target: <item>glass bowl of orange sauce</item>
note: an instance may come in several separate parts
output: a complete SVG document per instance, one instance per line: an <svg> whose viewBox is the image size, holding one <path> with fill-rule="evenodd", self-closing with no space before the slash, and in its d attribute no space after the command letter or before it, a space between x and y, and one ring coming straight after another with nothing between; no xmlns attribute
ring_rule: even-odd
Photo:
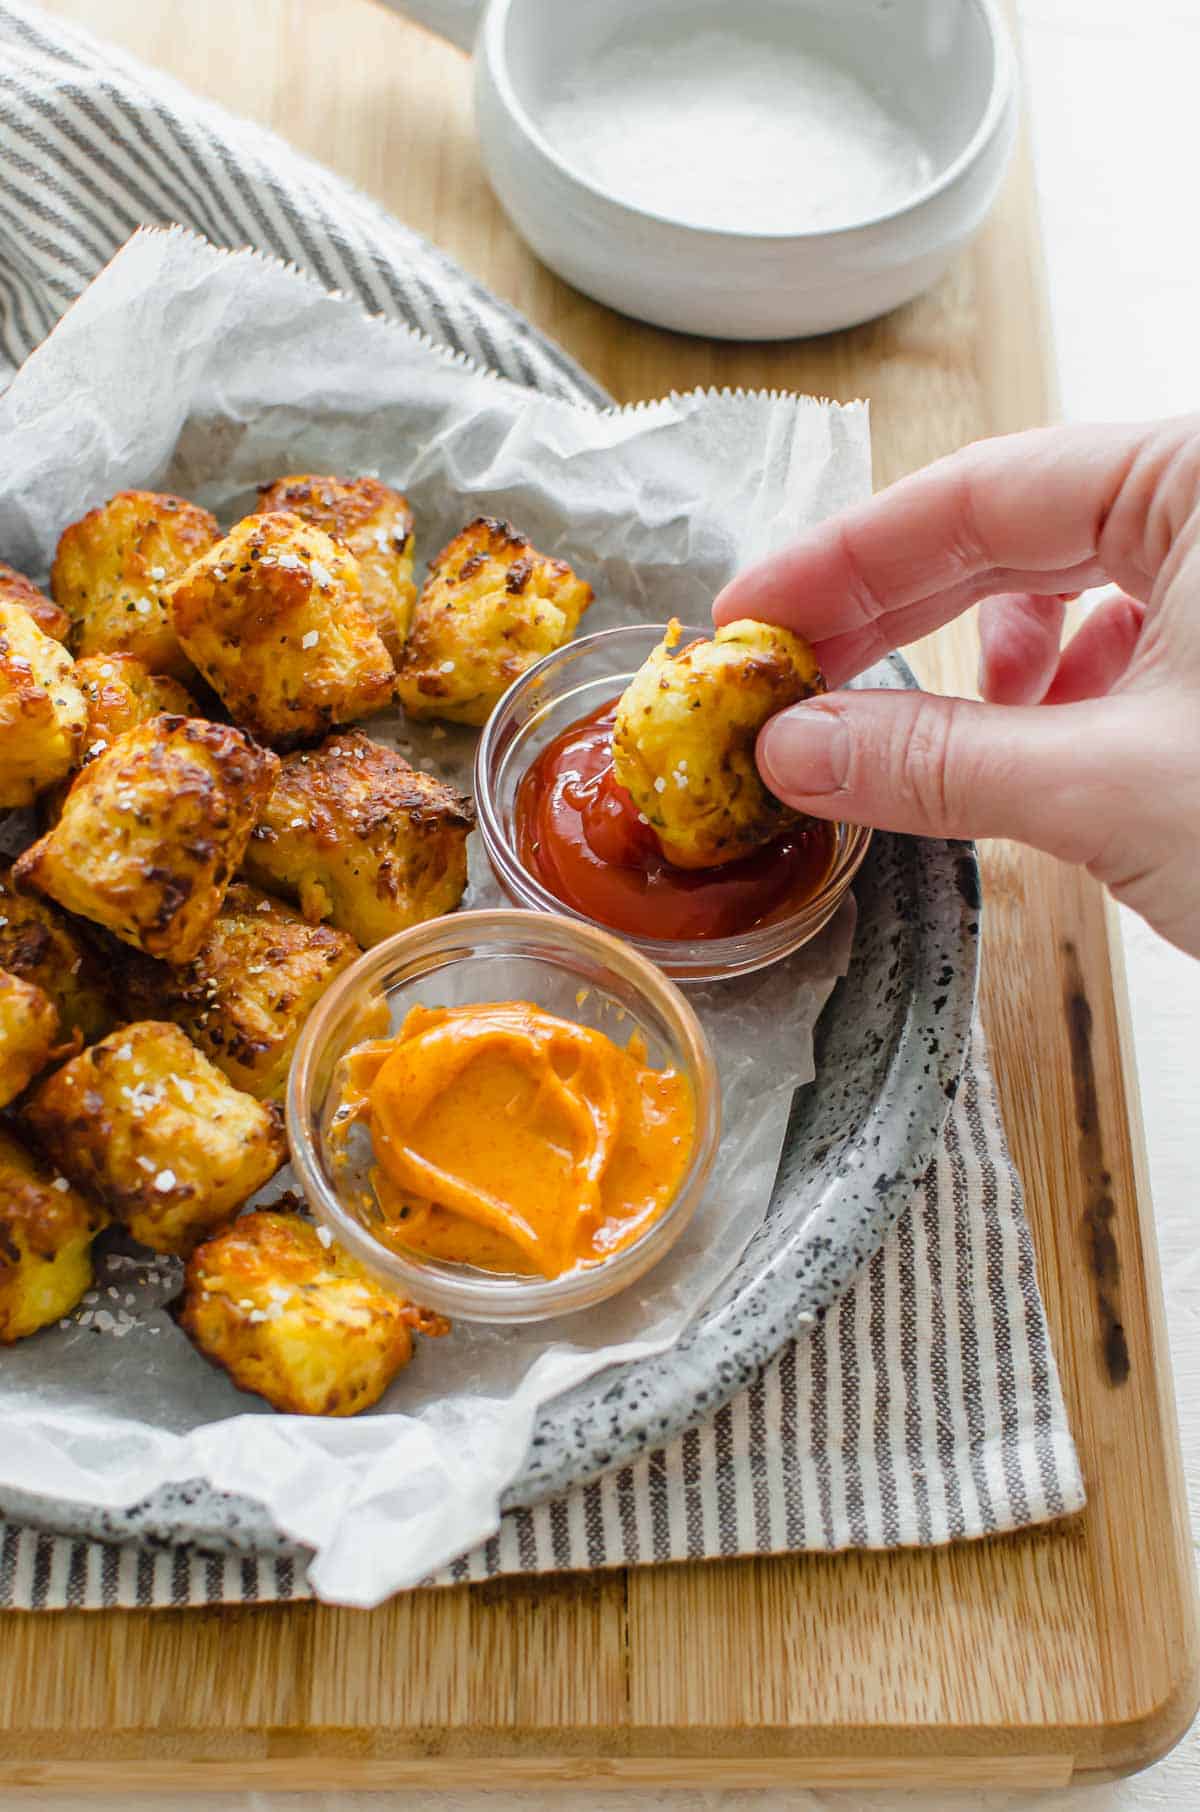
<svg viewBox="0 0 1200 1812"><path fill-rule="evenodd" d="M319 1224L385 1281L422 1306L462 1320L507 1323L539 1321L594 1305L633 1284L672 1247L700 1202L720 1141L720 1089L712 1051L695 1013L679 990L640 953L609 933L567 919L507 908L459 913L414 927L376 946L336 980L308 1019L294 1054L287 1100L288 1133L296 1175Z"/></svg>
<svg viewBox="0 0 1200 1812"><path fill-rule="evenodd" d="M666 625L636 623L578 638L540 661L506 692L483 730L476 752L475 791L480 833L491 867L506 895L517 905L609 929L678 982L705 982L755 971L782 959L813 938L834 915L865 856L871 832L863 826L802 819L748 857L712 869L680 870L664 860L653 831L613 779L609 743L614 710L629 680L666 633ZM677 641L680 649L712 631L686 627Z"/></svg>

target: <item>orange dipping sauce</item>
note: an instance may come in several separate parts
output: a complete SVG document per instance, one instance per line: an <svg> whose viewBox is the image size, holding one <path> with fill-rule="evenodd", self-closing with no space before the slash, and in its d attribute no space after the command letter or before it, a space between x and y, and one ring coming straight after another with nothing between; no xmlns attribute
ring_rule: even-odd
<svg viewBox="0 0 1200 1812"><path fill-rule="evenodd" d="M518 854L529 872L561 901L611 929L647 938L702 940L742 934L803 903L818 890L832 863L835 827L806 819L750 855L715 868L686 870L673 867L662 854L657 837L613 775L611 737L617 699L567 729L547 746L521 779L515 803L515 835Z"/></svg>
<svg viewBox="0 0 1200 1812"><path fill-rule="evenodd" d="M687 1077L647 1066L644 1042L636 1033L624 1050L605 1034L556 1017L522 1001L447 1008L413 1007L395 1036L362 1047L348 1058L347 1117L368 1123L375 1159L371 1181L383 1216L382 1235L409 1250L488 1271L554 1277L602 1262L637 1239L672 1201L695 1146L695 1104Z"/></svg>

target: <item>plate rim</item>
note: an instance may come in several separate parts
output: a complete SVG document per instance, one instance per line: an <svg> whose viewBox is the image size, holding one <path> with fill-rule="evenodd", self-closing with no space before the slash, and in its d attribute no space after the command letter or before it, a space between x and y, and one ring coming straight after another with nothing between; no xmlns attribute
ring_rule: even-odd
<svg viewBox="0 0 1200 1812"><path fill-rule="evenodd" d="M501 1496L501 1512L526 1508L601 1477L706 1422L755 1378L796 1332L794 1326L760 1340L748 1335L734 1355L727 1341L720 1343L706 1304L675 1341L659 1355L612 1365L542 1407L535 1422L525 1466ZM835 1263L824 1271L832 1283L822 1302L807 1306L804 1314L819 1314L841 1296L882 1245L909 1202L915 1182L933 1160L969 1051L978 992L982 905L980 868L975 843L876 832L867 862L875 863L891 839L913 846L939 885L924 895L934 910L945 905L954 949L965 960L955 966L937 1022L942 1041L928 1074L916 1077L906 1106L925 1110L917 1126L909 1119L899 1161L886 1188L877 1192L879 1203L867 1244L844 1241ZM598 1406L620 1381L636 1373L641 1404L640 1423L590 1439L581 1403L588 1397ZM714 1381L702 1401L681 1414L672 1404L671 1364L686 1354L697 1372ZM744 1318L754 1328L767 1304L767 1282L761 1276L738 1302ZM905 690L920 689L914 672L898 652L887 658ZM581 1408L564 1433L564 1406L578 1398ZM540 1449L559 1449L559 1460L539 1460ZM821 1016L835 1011L840 981ZM649 1443L638 1430L649 1423L655 1431ZM968 863L970 879L964 883L962 863ZM921 1005L913 989L908 1003Z"/></svg>

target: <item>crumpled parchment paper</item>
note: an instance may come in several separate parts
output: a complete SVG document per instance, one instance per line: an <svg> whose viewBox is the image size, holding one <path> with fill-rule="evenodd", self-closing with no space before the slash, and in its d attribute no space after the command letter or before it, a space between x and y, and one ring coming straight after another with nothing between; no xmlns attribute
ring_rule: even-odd
<svg viewBox="0 0 1200 1812"><path fill-rule="evenodd" d="M256 253L222 253L179 229L139 232L73 307L0 398L0 557L44 577L62 527L124 486L172 489L209 506L226 525L254 507L256 483L289 472L377 473L411 498L422 564L476 513L510 516L544 552L568 558L597 591L583 632L633 617L705 622L714 590L740 565L870 490L866 408L769 395L692 394L604 413L540 397L485 374ZM373 1605L484 1539L497 1525L499 1495L520 1472L537 1412L556 1395L609 1365L667 1349L736 1261L768 1204L794 1087L812 1078L812 1026L849 956L853 908L782 967L694 992L721 1067L725 1128L720 1161L703 1205L677 1248L646 1278L612 1302L553 1323L509 1330L461 1325L443 1341L425 1343L376 1411L349 1421L280 1416L235 1388L188 1344L163 1307L178 1288L179 1267L116 1242L103 1256L93 1297L60 1326L0 1353L0 1485L89 1505L125 1507L167 1482L197 1478L263 1503L281 1531L316 1550L309 1579L325 1599ZM398 715L368 724L422 764L461 780L471 739L405 723ZM475 848L469 904L501 898Z"/></svg>

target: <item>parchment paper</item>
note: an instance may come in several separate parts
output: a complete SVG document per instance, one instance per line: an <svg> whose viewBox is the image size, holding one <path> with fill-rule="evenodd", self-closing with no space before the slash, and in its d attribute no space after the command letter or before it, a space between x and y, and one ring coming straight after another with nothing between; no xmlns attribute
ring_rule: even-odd
<svg viewBox="0 0 1200 1812"><path fill-rule="evenodd" d="M123 486L173 489L209 506L226 525L253 507L255 483L292 471L376 472L411 498L422 563L476 513L510 516L544 552L567 557L597 590L584 630L635 617L705 622L714 591L739 565L870 490L866 409L795 397L693 394L604 414L537 396L478 371L256 253L227 254L176 228L139 233L85 293L0 398L0 558L44 576L62 527ZM0 1353L0 1485L109 1508L129 1505L166 1482L197 1478L264 1503L280 1530L317 1551L309 1578L325 1599L373 1605L484 1539L497 1525L499 1495L520 1470L537 1411L556 1395L606 1366L669 1347L728 1272L767 1207L794 1087L812 1078L812 1025L850 954L852 907L815 944L766 973L693 992L719 1057L726 1120L720 1161L706 1200L681 1243L644 1281L612 1302L560 1321L519 1330L459 1326L446 1340L425 1343L376 1411L347 1422L282 1416L238 1391L191 1348L162 1306L178 1290L179 1266L110 1241L92 1297L66 1323ZM367 726L426 766L462 780L472 738L385 717ZM475 847L469 904L501 899Z"/></svg>

